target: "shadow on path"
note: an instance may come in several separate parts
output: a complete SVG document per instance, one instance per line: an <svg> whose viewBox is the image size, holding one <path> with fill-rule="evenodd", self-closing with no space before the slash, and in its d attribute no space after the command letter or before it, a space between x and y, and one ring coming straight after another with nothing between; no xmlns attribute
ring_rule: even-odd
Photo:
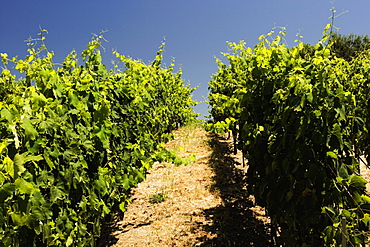
<svg viewBox="0 0 370 247"><path fill-rule="evenodd" d="M120 211L113 217L109 217L103 222L102 223L102 229L101 235L97 240L97 241L95 245L97 247L104 247L111 246L117 243L118 239L114 233L120 230L118 223L119 222L123 219L124 215L124 213Z"/></svg>
<svg viewBox="0 0 370 247"><path fill-rule="evenodd" d="M203 212L211 224L198 223L196 227L200 227L206 231L218 236L211 239L198 239L203 243L199 246L207 247L212 246L269 246L269 227L267 223L257 219L258 213L252 210L254 204L249 197L245 180L245 173L242 169L242 165L231 156L232 152L232 146L223 138L215 135L209 134L209 144L212 149L212 153L210 159L210 166L214 171L215 175L214 180L215 183L211 189L220 193L223 204L215 208L208 209Z"/></svg>
<svg viewBox="0 0 370 247"><path fill-rule="evenodd" d="M197 243L191 242L183 246L195 246L208 247L215 246L219 247L238 246L261 246L265 247L270 245L269 225L265 219L263 210L256 207L251 199L247 190L245 170L242 166L232 154L233 152L232 142L228 141L217 135L208 134L208 143L212 150L209 157L209 165L214 173L214 183L210 189L221 197L222 202L219 206L207 209L200 212L201 215L206 217L206 221L193 222L192 229L187 234L189 235L204 232L210 234L198 234ZM103 225L102 230L102 237L98 240L97 247L111 246L117 244L118 240L117 234L142 226L130 226L130 229L123 230L117 223L123 219L124 214L120 213L114 217L111 221L107 220ZM176 245L167 245L170 246L178 246Z"/></svg>

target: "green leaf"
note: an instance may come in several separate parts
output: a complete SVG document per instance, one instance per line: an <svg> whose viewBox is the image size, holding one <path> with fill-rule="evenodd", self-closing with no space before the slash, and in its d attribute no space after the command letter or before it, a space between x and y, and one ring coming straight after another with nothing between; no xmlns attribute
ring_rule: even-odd
<svg viewBox="0 0 370 247"><path fill-rule="evenodd" d="M0 154L2 154L2 153L7 146L8 145L8 141L6 140L4 140L4 141L0 143Z"/></svg>
<svg viewBox="0 0 370 247"><path fill-rule="evenodd" d="M125 190L129 189L130 187L130 181L126 173L125 175L124 173L123 178L122 185Z"/></svg>
<svg viewBox="0 0 370 247"><path fill-rule="evenodd" d="M25 160L23 156L18 153L16 154L15 154L14 158L15 168L14 166L15 170L15 174L18 174L19 177L26 169L24 167Z"/></svg>
<svg viewBox="0 0 370 247"><path fill-rule="evenodd" d="M352 186L357 187L361 187L361 188L365 187L365 186L367 183L367 181L363 178L360 176L354 175L356 174L351 174L348 179L348 183Z"/></svg>
<svg viewBox="0 0 370 247"><path fill-rule="evenodd" d="M104 204L103 206L103 210L106 216L107 215L109 214L111 210Z"/></svg>
<svg viewBox="0 0 370 247"><path fill-rule="evenodd" d="M361 204L363 201L361 196L359 192L358 191L354 191L352 194L352 198L354 199L357 204Z"/></svg>
<svg viewBox="0 0 370 247"><path fill-rule="evenodd" d="M15 185L10 183L7 183L3 185L0 188L0 203L4 202L8 197L12 197L11 196L15 191Z"/></svg>
<svg viewBox="0 0 370 247"><path fill-rule="evenodd" d="M324 58L328 58L330 55L330 49L324 49Z"/></svg>
<svg viewBox="0 0 370 247"><path fill-rule="evenodd" d="M1 111L1 118L4 118L10 122L13 120L15 116L7 109L5 108L4 107Z"/></svg>
<svg viewBox="0 0 370 247"><path fill-rule="evenodd" d="M311 104L313 101L313 96L312 92L310 92L306 94L307 99Z"/></svg>
<svg viewBox="0 0 370 247"><path fill-rule="evenodd" d="M326 210L327 211L333 214L334 215L336 215L336 213L335 209L331 206L327 206L323 207L323 212L324 214Z"/></svg>
<svg viewBox="0 0 370 247"><path fill-rule="evenodd" d="M45 220L45 214L40 206L35 206L31 207L32 216L33 214L37 220L41 221Z"/></svg>
<svg viewBox="0 0 370 247"><path fill-rule="evenodd" d="M35 55L29 55L27 58L27 62L31 62L35 57Z"/></svg>
<svg viewBox="0 0 370 247"><path fill-rule="evenodd" d="M57 201L59 199L63 199L68 194L66 193L59 188L55 186L53 186L52 188L51 186L50 193L50 201L53 203Z"/></svg>
<svg viewBox="0 0 370 247"><path fill-rule="evenodd" d="M13 160L12 160L7 156L6 156L3 161L3 167L6 173L5 174L13 178L14 178L14 164Z"/></svg>
<svg viewBox="0 0 370 247"><path fill-rule="evenodd" d="M100 125L104 124L102 123L107 120L109 116L109 107L108 102L102 101L98 109L94 112L94 121Z"/></svg>
<svg viewBox="0 0 370 247"><path fill-rule="evenodd" d="M332 131L333 133L337 138L339 142L341 148L342 150L343 143L341 131L341 128L339 124L337 123L336 122L333 126L333 131Z"/></svg>
<svg viewBox="0 0 370 247"><path fill-rule="evenodd" d="M10 214L13 222L16 226L23 226L25 225L28 218L28 216L26 215L21 216L21 215L16 213L12 213Z"/></svg>
<svg viewBox="0 0 370 247"><path fill-rule="evenodd" d="M349 219L353 218L351 216L351 212L348 210L343 209L342 211L342 215Z"/></svg>
<svg viewBox="0 0 370 247"><path fill-rule="evenodd" d="M0 171L0 186L2 186L5 181L5 177L3 173Z"/></svg>
<svg viewBox="0 0 370 247"><path fill-rule="evenodd" d="M119 205L120 210L123 212L127 211L126 210L126 203L125 202L121 202Z"/></svg>
<svg viewBox="0 0 370 247"><path fill-rule="evenodd" d="M72 245L73 243L73 239L71 235L69 235L67 239L66 244L67 247Z"/></svg>
<svg viewBox="0 0 370 247"><path fill-rule="evenodd" d="M82 210L84 212L86 212L87 208L87 200L85 196L84 195L80 201L79 206Z"/></svg>
<svg viewBox="0 0 370 247"><path fill-rule="evenodd" d="M20 177L16 179L14 184L15 184L17 190L22 194L30 194L37 190L32 183L30 183L26 181L22 178L20 178Z"/></svg>
<svg viewBox="0 0 370 247"><path fill-rule="evenodd" d="M55 165L54 164L51 160L48 154L46 153L44 153L44 159L48 165L50 169L54 169Z"/></svg>
<svg viewBox="0 0 370 247"><path fill-rule="evenodd" d="M341 164L339 168L339 169L338 173L340 177L344 178L348 178L348 170L346 165L345 164Z"/></svg>
<svg viewBox="0 0 370 247"><path fill-rule="evenodd" d="M36 130L33 126L30 120L31 119L25 118L24 118L22 123L21 125L24 130L25 130L26 136L27 136L32 140L36 140L37 136L38 136L38 132Z"/></svg>
<svg viewBox="0 0 370 247"><path fill-rule="evenodd" d="M337 119L342 120L346 120L346 116L345 111L343 108L336 108L335 110L340 117Z"/></svg>
<svg viewBox="0 0 370 247"><path fill-rule="evenodd" d="M105 127L102 126L100 130L95 134L100 140L102 144L104 149L109 149L109 141L108 136L107 136Z"/></svg>
<svg viewBox="0 0 370 247"><path fill-rule="evenodd" d="M24 159L25 162L35 161L34 162L40 161L44 159L42 155L33 155L27 154ZM22 155L26 155L24 154L26 153L22 154Z"/></svg>
<svg viewBox="0 0 370 247"><path fill-rule="evenodd" d="M67 113L74 115L76 115L80 113L81 112L77 109L72 109Z"/></svg>
<svg viewBox="0 0 370 247"><path fill-rule="evenodd" d="M334 159L338 160L338 158L337 154L331 151L329 151L327 152L327 156L328 156Z"/></svg>
<svg viewBox="0 0 370 247"><path fill-rule="evenodd" d="M365 195L362 195L362 199L364 202L366 204L370 205L370 197Z"/></svg>
<svg viewBox="0 0 370 247"><path fill-rule="evenodd" d="M79 99L77 93L72 92L74 91L69 91L68 94L69 99L71 104L76 108L78 108L80 100Z"/></svg>
<svg viewBox="0 0 370 247"><path fill-rule="evenodd" d="M14 167L15 171L14 171L19 177L26 169L24 168L24 164L30 161L38 161L43 160L42 156L40 155L35 156L27 153L23 153L21 154L17 153L14 157L14 162L15 166Z"/></svg>

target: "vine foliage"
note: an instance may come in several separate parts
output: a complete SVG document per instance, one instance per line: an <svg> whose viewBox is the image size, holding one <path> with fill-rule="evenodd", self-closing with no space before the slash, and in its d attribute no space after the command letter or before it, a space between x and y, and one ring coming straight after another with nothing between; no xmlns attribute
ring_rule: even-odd
<svg viewBox="0 0 370 247"><path fill-rule="evenodd" d="M341 218L346 217L346 241L354 246L367 242L370 224L370 199L365 193L365 181L359 174L359 156L369 157L369 89L370 81L368 51L350 60L336 57L332 49L333 43L329 41L331 24L324 29L322 39L307 52L307 46L298 40L296 46L289 49L283 41L286 30L282 29L276 36L274 31L260 37L260 41L254 48L246 47L244 42L229 44L232 52L224 54L230 65L226 65L217 60L219 70L210 83L211 92L209 97L215 122L233 118L237 125L239 147L248 158L247 180L250 191L255 196L257 203L266 208L273 224L279 232L278 244L285 246L337 246L342 244Z"/></svg>
<svg viewBox="0 0 370 247"><path fill-rule="evenodd" d="M95 35L81 54L83 65L79 63L77 54L74 50L66 57L61 65L56 65L53 61L54 54L46 49L43 38L46 30L42 30L39 38L30 40L30 47L26 59L8 58L7 54L1 53L3 66L0 77L0 246L72 246L92 246L100 235L102 220L119 210L124 211L130 201L128 195L129 189L144 180L146 172L151 166L159 154L165 152L162 143L169 139L171 130L196 119L197 115L193 113L192 106L196 104L191 98L192 89L185 85L180 73L173 73L173 65L163 69L162 62L163 43L153 62L148 64L128 58L115 52L118 59L124 63L124 69L108 70L102 62L101 45L104 39L102 35ZM17 79L7 67L14 63L14 69L23 74L24 78ZM36 46L36 42L42 45Z"/></svg>

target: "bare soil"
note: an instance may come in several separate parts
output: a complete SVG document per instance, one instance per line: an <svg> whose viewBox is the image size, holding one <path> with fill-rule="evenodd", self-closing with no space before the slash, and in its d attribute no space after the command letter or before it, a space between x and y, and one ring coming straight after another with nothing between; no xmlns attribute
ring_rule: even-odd
<svg viewBox="0 0 370 247"><path fill-rule="evenodd" d="M169 163L156 163L148 173L146 180L132 190L132 202L124 214L117 215L113 221L103 227L103 233L98 247L112 246L137 247L151 246L155 247L174 246L200 246L204 247L215 246L269 246L271 238L269 231L270 227L270 220L265 214L265 210L254 203L253 196L248 194L245 181L247 167L243 165L243 159L240 152L236 155L232 154L232 141L224 137L210 134L199 127L191 126L175 131L176 138L165 145L170 150L177 150L180 157L187 157L193 154L196 156L196 161L188 165L175 166ZM361 163L361 174L366 180L370 181L370 169ZM370 182L367 187L367 191L370 192Z"/></svg>
<svg viewBox="0 0 370 247"><path fill-rule="evenodd" d="M254 204L253 197L249 195L246 189L245 178L246 169L243 165L241 154L233 155L231 140L218 136L209 134L200 127L192 126L175 131L176 139L166 144L169 150L177 150L180 157L187 157L193 154L197 157L196 161L188 165L175 166L168 163L156 163L149 172L145 181L132 190L132 201L124 215L117 216L113 222L104 228L102 237L99 246L123 246L128 247L157 246L267 246L269 242L269 219L265 214L264 209Z"/></svg>

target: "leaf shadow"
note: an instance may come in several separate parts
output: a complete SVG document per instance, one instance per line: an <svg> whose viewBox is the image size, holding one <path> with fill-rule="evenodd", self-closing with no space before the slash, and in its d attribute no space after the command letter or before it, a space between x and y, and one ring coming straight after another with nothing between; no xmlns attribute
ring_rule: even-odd
<svg viewBox="0 0 370 247"><path fill-rule="evenodd" d="M198 222L195 227L200 228L216 237L210 238L205 236L198 239L201 243L199 246L205 247L212 246L270 246L270 236L269 231L270 227L267 221L262 221L264 212L260 212L252 209L256 206L250 197L247 188L245 171L240 163L232 156L233 148L231 144L226 139L214 134L209 134L209 141L208 143L212 150L209 165L215 171L214 182L210 191L217 191L222 199L222 204L216 207L204 210L203 214L207 217L206 223Z"/></svg>
<svg viewBox="0 0 370 247"><path fill-rule="evenodd" d="M120 228L118 224L123 218L124 217L124 213L120 211L113 217L107 217L102 223L101 235L100 236L97 240L95 246L98 247L102 247L111 246L115 245L118 241L118 237L114 234L115 232L120 230Z"/></svg>

